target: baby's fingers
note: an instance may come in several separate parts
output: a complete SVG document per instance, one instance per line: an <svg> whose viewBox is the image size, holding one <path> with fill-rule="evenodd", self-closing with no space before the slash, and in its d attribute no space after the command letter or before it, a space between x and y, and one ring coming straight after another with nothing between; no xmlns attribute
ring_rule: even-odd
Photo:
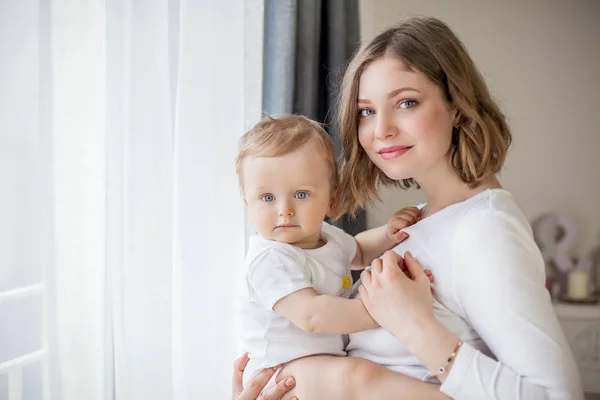
<svg viewBox="0 0 600 400"><path fill-rule="evenodd" d="M407 207L396 212L394 216L398 216L402 215L405 216L410 220L418 220L420 214L420 210L416 207Z"/></svg>
<svg viewBox="0 0 600 400"><path fill-rule="evenodd" d="M426 275L429 279L432 284L434 281L434 277L432 272L430 271L432 270L427 269L425 270L424 271Z"/></svg>
<svg viewBox="0 0 600 400"><path fill-rule="evenodd" d="M408 233L407 233L403 231L397 231L393 236L394 240L398 243L402 242L408 238L409 237Z"/></svg>

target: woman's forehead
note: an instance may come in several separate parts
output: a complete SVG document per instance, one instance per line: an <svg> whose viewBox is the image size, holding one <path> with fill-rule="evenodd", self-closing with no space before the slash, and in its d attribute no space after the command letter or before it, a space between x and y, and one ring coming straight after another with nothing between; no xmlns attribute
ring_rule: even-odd
<svg viewBox="0 0 600 400"><path fill-rule="evenodd" d="M422 91L426 91L430 83L424 74L418 71L409 69L401 60L393 57L383 57L374 61L364 69L359 81L358 99L369 99L369 97L379 97L383 96L390 97L404 90Z"/></svg>

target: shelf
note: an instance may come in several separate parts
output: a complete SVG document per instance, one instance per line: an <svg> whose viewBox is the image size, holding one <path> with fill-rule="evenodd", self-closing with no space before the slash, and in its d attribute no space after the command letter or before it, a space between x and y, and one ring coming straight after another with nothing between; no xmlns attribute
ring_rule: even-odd
<svg viewBox="0 0 600 400"><path fill-rule="evenodd" d="M553 305L556 313L559 318L564 319L572 319L585 320L600 321L600 303L592 304L576 304L555 302Z"/></svg>

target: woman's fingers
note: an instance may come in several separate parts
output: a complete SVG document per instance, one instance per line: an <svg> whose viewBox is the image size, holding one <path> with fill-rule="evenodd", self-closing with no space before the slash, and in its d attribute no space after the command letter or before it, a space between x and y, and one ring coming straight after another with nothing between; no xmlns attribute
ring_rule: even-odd
<svg viewBox="0 0 600 400"><path fill-rule="evenodd" d="M232 384L233 391L232 398L236 400L243 390L243 372L249 360L248 353L245 353L234 361L234 371L233 373Z"/></svg>
<svg viewBox="0 0 600 400"><path fill-rule="evenodd" d="M392 250L388 250L383 255L383 265L382 269L386 269L391 268L390 272L396 272L398 269L403 270L405 269L404 265L404 261L402 257Z"/></svg>
<svg viewBox="0 0 600 400"><path fill-rule="evenodd" d="M281 397L295 386L295 379L292 377L288 377L281 381L271 388L267 390L260 398L260 400L279 400ZM295 398L289 399L291 400L296 399Z"/></svg>
<svg viewBox="0 0 600 400"><path fill-rule="evenodd" d="M358 291L360 298L367 307L369 301L368 292L364 285L365 284L361 284L358 289Z"/></svg>
<svg viewBox="0 0 600 400"><path fill-rule="evenodd" d="M430 285L430 280L423 270L420 264L412 255L408 250L404 255L405 264L409 273L412 277L414 281L421 282L426 282Z"/></svg>
<svg viewBox="0 0 600 400"><path fill-rule="evenodd" d="M373 260L371 264L371 270L373 274L379 274L382 272L383 268L383 262L381 259L377 258Z"/></svg>
<svg viewBox="0 0 600 400"><path fill-rule="evenodd" d="M363 286L364 285L368 290L371 286L372 280L371 271L367 270L365 270L361 273L360 278Z"/></svg>
<svg viewBox="0 0 600 400"><path fill-rule="evenodd" d="M368 312L370 313L369 309L370 310L372 306L370 297L368 292L366 288L361 284L358 289L359 297L367 311Z"/></svg>
<svg viewBox="0 0 600 400"><path fill-rule="evenodd" d="M234 396L234 400L256 400L261 392L268 382L270 378L274 375L277 369L275 368L269 368L261 370L261 372L249 381L244 389L236 399Z"/></svg>

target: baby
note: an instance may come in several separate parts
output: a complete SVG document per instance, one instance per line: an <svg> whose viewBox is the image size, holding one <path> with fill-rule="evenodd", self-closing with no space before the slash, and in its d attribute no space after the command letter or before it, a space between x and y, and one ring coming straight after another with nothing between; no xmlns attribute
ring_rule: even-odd
<svg viewBox="0 0 600 400"><path fill-rule="evenodd" d="M262 369L286 363L298 358L315 354L346 355L342 335L374 328L378 326L368 313L360 299L349 299L352 285L351 269L362 269L383 253L408 237L402 230L419 219L419 210L413 206L396 212L387 224L361 233L353 237L336 227L324 222L325 216L337 218L341 197L338 193L338 174L334 146L329 136L319 124L303 116L287 115L275 118L268 116L241 137L236 166L245 205L258 235L252 237L246 259L246 283L247 291L244 295L241 315L242 343L250 358L244 373L244 385Z"/></svg>

